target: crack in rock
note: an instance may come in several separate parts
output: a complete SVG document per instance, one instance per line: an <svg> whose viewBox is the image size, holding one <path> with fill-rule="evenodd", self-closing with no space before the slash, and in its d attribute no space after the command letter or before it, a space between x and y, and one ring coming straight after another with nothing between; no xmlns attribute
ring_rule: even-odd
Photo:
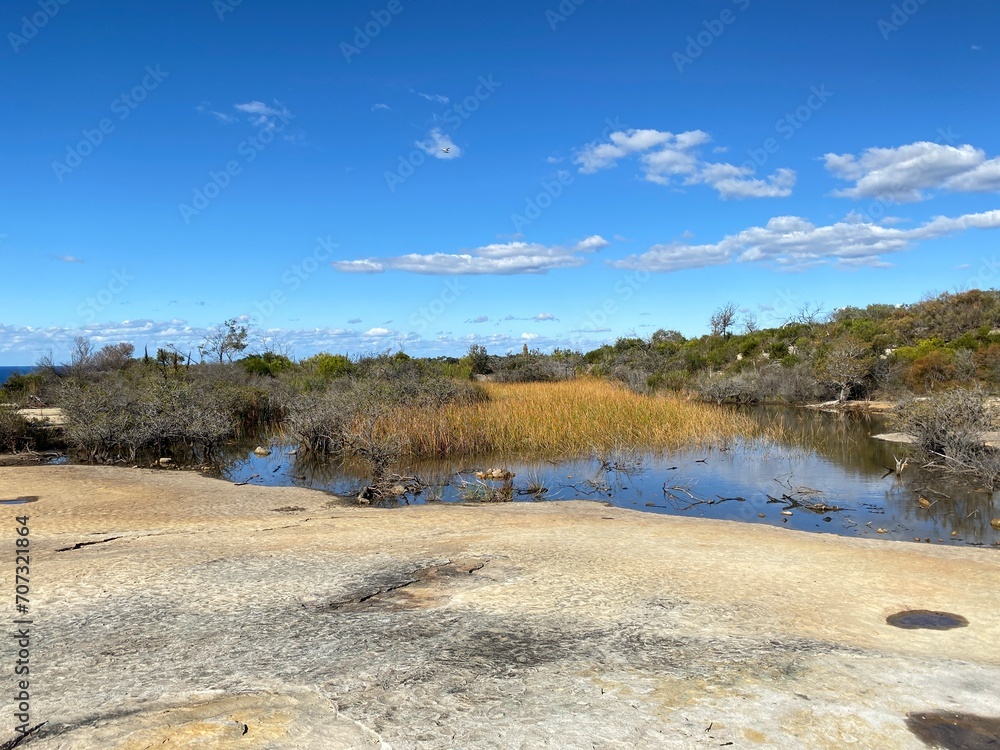
<svg viewBox="0 0 1000 750"><path fill-rule="evenodd" d="M56 552L62 552L78 550L84 547L99 544L110 542L122 538L121 536L116 536L98 540L78 543L74 546L56 549Z"/></svg>
<svg viewBox="0 0 1000 750"><path fill-rule="evenodd" d="M391 608L407 609L420 605L411 600L404 600L395 593L411 587L426 591L434 588L443 581L469 576L485 567L486 562L479 560L446 560L442 563L418 568L384 582L380 582L368 588L367 592L326 602L322 608L337 611L361 611L377 607L387 606Z"/></svg>

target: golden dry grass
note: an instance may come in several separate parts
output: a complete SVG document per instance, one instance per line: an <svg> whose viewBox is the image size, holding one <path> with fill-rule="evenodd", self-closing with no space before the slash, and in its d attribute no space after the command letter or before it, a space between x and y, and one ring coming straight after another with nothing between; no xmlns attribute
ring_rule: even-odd
<svg viewBox="0 0 1000 750"><path fill-rule="evenodd" d="M560 457L586 455L590 450L604 451L623 446L652 449L671 449L719 441L739 436L750 437L759 434L760 428L753 420L732 410L690 401L678 396L643 396L606 381L588 378L556 383L485 384L491 400L471 405L448 405L439 409L403 410L392 415L383 425L400 439L407 454L420 457L494 454L510 456Z"/></svg>

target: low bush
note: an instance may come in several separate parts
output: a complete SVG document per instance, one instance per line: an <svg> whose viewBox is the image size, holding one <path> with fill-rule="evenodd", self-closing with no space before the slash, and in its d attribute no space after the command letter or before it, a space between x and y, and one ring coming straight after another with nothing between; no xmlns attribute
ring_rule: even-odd
<svg viewBox="0 0 1000 750"><path fill-rule="evenodd" d="M986 394L981 388L955 389L926 399L911 399L900 404L893 413L891 423L894 428L913 437L917 449L923 454L928 466L951 473L975 476L990 490L996 486L1000 477L1000 451L984 444L984 433L996 430L996 420L988 406Z"/></svg>

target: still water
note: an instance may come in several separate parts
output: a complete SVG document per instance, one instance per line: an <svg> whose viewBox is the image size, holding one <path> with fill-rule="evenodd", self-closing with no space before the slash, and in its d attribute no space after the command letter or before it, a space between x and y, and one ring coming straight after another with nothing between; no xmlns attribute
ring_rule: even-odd
<svg viewBox="0 0 1000 750"><path fill-rule="evenodd" d="M759 408L751 412L757 420L782 429L780 440L734 441L724 445L666 453L641 453L583 457L570 460L532 460L492 457L407 464L397 468L398 473L418 476L428 487L419 494L407 494L388 503L394 505L463 501L487 488L503 491L504 482L476 479L475 472L498 468L515 474L508 488L514 501L539 502L578 499L592 500L638 511L776 525L797 530L886 539L1000 548L1000 533L989 524L1000 516L999 495L928 474L913 459L900 477L889 471L907 448L871 439L873 434L886 431L879 417L822 413L801 409ZM353 498L367 483L362 467L299 462L293 446L273 442L271 456L259 457L243 450L230 456L222 475L232 482L309 487ZM544 493L528 493L543 487Z"/></svg>

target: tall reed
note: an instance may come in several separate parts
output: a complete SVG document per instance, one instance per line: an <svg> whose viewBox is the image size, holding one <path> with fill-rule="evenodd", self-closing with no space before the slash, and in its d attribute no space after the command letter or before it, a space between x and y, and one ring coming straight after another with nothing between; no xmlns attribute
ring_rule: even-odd
<svg viewBox="0 0 1000 750"><path fill-rule="evenodd" d="M731 409L686 400L678 396L644 396L607 381L587 378L553 383L486 383L490 400L478 403L448 404L435 408L394 408L381 422L380 429L399 438L405 454L416 457L471 455L537 456L552 457L582 456L593 450L604 451L623 445L652 449L669 449L715 442L739 436L750 437L759 435L762 427L752 419Z"/></svg>

